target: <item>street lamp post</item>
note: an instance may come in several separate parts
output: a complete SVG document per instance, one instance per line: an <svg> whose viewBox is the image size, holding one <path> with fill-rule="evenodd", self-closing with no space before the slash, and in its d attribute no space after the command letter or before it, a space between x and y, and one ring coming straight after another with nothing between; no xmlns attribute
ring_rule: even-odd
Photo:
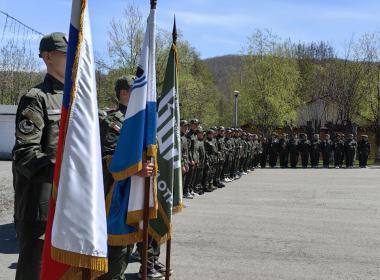
<svg viewBox="0 0 380 280"><path fill-rule="evenodd" d="M233 124L236 129L238 126L238 97L240 93L240 92L236 90L232 93L234 93L234 124Z"/></svg>

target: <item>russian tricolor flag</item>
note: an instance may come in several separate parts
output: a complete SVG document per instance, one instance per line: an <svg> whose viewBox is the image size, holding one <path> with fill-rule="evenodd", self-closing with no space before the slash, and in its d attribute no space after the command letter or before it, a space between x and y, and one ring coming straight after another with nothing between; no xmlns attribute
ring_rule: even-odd
<svg viewBox="0 0 380 280"><path fill-rule="evenodd" d="M48 223L46 231L41 276L42 280L67 279L82 279L82 274L85 268L90 271L91 279L106 272L108 268L107 255L107 232L100 144L97 96L95 80L95 73L89 17L88 13L87 0L73 0L69 38L60 131L57 153L52 197L50 202Z"/></svg>

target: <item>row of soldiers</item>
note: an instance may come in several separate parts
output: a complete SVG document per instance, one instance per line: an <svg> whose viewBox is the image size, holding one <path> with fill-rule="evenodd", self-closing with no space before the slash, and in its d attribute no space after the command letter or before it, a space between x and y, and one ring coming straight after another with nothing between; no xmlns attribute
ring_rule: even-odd
<svg viewBox="0 0 380 280"><path fill-rule="evenodd" d="M182 163L184 194L184 198L192 199L197 194L202 194L205 192L211 192L218 188L224 188L225 184L239 178L254 169L257 165L259 161L259 154L255 152L258 146L258 140L257 136L245 132L241 129L226 129L222 126L218 127L214 127L204 131L197 119L193 119L189 122L182 119L180 123L181 129Z"/></svg>
<svg viewBox="0 0 380 280"><path fill-rule="evenodd" d="M303 168L311 167L317 169L322 158L324 168L329 168L332 164L337 168L342 168L344 164L348 168L353 168L356 154L360 168L366 168L371 149L367 134L362 136L358 143L352 134L345 135L338 133L333 141L329 134L324 135L324 139L320 141L320 135L315 133L310 141L305 133L299 134L295 133L291 135L284 133L280 135L274 133L268 138L254 134L248 133L239 128L212 127L205 132L196 118L189 121L181 120L182 165L184 188L184 198L192 198L197 194L201 194L225 187L225 183L237 179L258 167L264 168L268 165L272 168L276 167L278 162L281 168L296 168L299 162Z"/></svg>
<svg viewBox="0 0 380 280"><path fill-rule="evenodd" d="M323 140L320 140L319 134L314 134L311 140L308 139L306 134L300 134L299 138L296 133L290 135L283 133L279 137L277 133L273 133L270 139L262 138L260 142L260 147L259 151L261 160L260 164L262 168L266 167L267 157L270 168L276 167L278 157L281 168L286 168L290 165L291 168L296 168L300 157L302 167L307 168L310 163L312 168L317 168L321 159L324 168L329 168L332 163L337 168L342 168L345 162L346 168L353 168L355 159L355 154L359 162L359 167L365 168L371 151L370 143L368 141L368 135L361 135L361 140L356 141L353 134L349 134L345 135L339 132L333 141L329 134L325 134Z"/></svg>

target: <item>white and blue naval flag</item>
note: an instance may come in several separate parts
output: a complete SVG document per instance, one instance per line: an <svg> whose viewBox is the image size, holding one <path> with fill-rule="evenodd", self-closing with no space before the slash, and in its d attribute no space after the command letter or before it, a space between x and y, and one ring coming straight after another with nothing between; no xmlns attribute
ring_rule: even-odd
<svg viewBox="0 0 380 280"><path fill-rule="evenodd" d="M156 160L157 156L156 133L156 82L155 59L155 9L151 9L148 19L146 31L141 51L141 55L124 121L113 158L110 165L110 171L112 172L115 182L106 198L107 215L108 241L111 246L124 245L141 241L142 235L138 225L143 219L144 192L145 178L135 175L142 170L143 162L150 159ZM150 218L155 218L157 210L157 203L155 175L150 178L150 197L149 214Z"/></svg>

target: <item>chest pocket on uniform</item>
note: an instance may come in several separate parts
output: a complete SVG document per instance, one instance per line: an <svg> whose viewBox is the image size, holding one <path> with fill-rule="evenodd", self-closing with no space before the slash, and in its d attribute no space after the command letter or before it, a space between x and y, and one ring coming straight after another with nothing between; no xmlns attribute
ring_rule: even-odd
<svg viewBox="0 0 380 280"><path fill-rule="evenodd" d="M57 125L59 129L60 124L61 114L61 110L59 109L49 109L48 111L47 109L49 124L47 125Z"/></svg>
<svg viewBox="0 0 380 280"><path fill-rule="evenodd" d="M61 114L60 109L51 109L47 111L48 115L47 116L47 123L44 129L44 145L43 149L48 155L55 156L56 148L58 141L58 137L60 124Z"/></svg>

